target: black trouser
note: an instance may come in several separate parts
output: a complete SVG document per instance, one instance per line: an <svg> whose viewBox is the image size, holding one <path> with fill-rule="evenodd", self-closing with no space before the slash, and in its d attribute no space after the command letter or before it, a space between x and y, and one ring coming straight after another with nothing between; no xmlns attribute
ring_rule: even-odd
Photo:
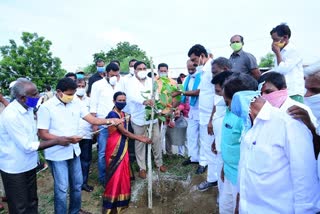
<svg viewBox="0 0 320 214"><path fill-rule="evenodd" d="M38 203L37 190L36 173L36 169L32 169L32 170L22 173L15 174L11 174L1 171L0 170L1 174L6 195L8 201L9 213L12 214L38 214Z"/></svg>
<svg viewBox="0 0 320 214"><path fill-rule="evenodd" d="M88 180L90 166L92 158L92 145L93 141L90 139L82 139L79 143L81 151L80 158L82 171L83 177L83 184L87 184Z"/></svg>

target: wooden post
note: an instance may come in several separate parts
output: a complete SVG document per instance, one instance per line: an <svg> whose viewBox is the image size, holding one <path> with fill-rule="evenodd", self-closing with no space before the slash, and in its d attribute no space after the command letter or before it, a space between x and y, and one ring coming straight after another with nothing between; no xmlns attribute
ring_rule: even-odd
<svg viewBox="0 0 320 214"><path fill-rule="evenodd" d="M147 162L148 168L148 208L151 209L152 209L152 170L151 151L151 144L148 144L147 156L148 164ZM154 104L155 102L155 97L154 76L153 65L152 56L150 62L151 69L152 87L151 94L151 98ZM152 107L151 113L151 117L149 126L149 130L148 137L151 138L152 138L152 134L154 115L154 107ZM155 141L154 143L156 143Z"/></svg>

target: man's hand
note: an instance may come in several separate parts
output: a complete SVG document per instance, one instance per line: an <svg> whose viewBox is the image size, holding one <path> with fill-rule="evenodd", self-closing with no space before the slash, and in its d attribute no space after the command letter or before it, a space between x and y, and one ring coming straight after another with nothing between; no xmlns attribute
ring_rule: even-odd
<svg viewBox="0 0 320 214"><path fill-rule="evenodd" d="M271 46L272 51L276 54L279 53L280 53L280 48L277 44L277 42L273 42Z"/></svg>
<svg viewBox="0 0 320 214"><path fill-rule="evenodd" d="M75 144L79 142L81 139L82 141L82 137L80 136L71 136L69 137L68 137L71 143Z"/></svg>
<svg viewBox="0 0 320 214"><path fill-rule="evenodd" d="M216 146L215 141L216 140L214 140L211 147L211 151L215 154L217 154Z"/></svg>
<svg viewBox="0 0 320 214"><path fill-rule="evenodd" d="M152 144L152 140L149 138L145 136L140 136L139 139L139 141L147 144Z"/></svg>
<svg viewBox="0 0 320 214"><path fill-rule="evenodd" d="M124 120L124 118L119 119L117 118L110 118L112 119L108 119L111 123L111 125L117 126L123 122Z"/></svg>
<svg viewBox="0 0 320 214"><path fill-rule="evenodd" d="M212 122L212 119L210 118L207 128L207 130L208 134L212 136L214 134Z"/></svg>
<svg viewBox="0 0 320 214"><path fill-rule="evenodd" d="M310 129L314 129L314 125L312 123L309 115L307 111L304 109L298 106L295 105L288 108L287 113L292 117L295 119L301 119L304 124Z"/></svg>
<svg viewBox="0 0 320 214"><path fill-rule="evenodd" d="M143 103L143 105L145 105L153 107L154 105L154 104L153 100L149 99L150 100L145 100Z"/></svg>
<svg viewBox="0 0 320 214"><path fill-rule="evenodd" d="M71 141L69 137L67 137L61 136L63 137L58 137L56 140L58 144L59 145L64 146L68 146L69 145Z"/></svg>

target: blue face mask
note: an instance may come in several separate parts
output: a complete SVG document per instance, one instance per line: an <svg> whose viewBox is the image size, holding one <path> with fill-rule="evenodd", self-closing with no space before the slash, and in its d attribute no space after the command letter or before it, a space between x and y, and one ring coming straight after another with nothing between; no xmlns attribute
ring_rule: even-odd
<svg viewBox="0 0 320 214"><path fill-rule="evenodd" d="M120 110L121 110L126 106L126 102L115 102L115 106Z"/></svg>
<svg viewBox="0 0 320 214"><path fill-rule="evenodd" d="M38 98L28 97L29 96L26 97L27 99L25 103L25 105L29 106L27 107L35 108L36 107L39 100L39 96Z"/></svg>
<svg viewBox="0 0 320 214"><path fill-rule="evenodd" d="M105 67L97 67L97 72L101 73L105 72Z"/></svg>
<svg viewBox="0 0 320 214"><path fill-rule="evenodd" d="M76 74L77 79L84 79L84 75L82 74Z"/></svg>

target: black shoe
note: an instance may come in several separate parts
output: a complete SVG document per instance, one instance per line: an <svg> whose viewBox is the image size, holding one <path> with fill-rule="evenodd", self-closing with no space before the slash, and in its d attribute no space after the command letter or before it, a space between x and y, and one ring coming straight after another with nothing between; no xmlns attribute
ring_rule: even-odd
<svg viewBox="0 0 320 214"><path fill-rule="evenodd" d="M203 166L199 165L196 171L196 174L202 174L206 171L207 167L208 166Z"/></svg>
<svg viewBox="0 0 320 214"><path fill-rule="evenodd" d="M92 192L94 189L94 187L87 184L83 184L82 186L82 190L86 191L87 192Z"/></svg>
<svg viewBox="0 0 320 214"><path fill-rule="evenodd" d="M189 159L191 158L186 159L186 160L182 162L182 166L186 166L190 164L199 164L199 162L193 162Z"/></svg>

